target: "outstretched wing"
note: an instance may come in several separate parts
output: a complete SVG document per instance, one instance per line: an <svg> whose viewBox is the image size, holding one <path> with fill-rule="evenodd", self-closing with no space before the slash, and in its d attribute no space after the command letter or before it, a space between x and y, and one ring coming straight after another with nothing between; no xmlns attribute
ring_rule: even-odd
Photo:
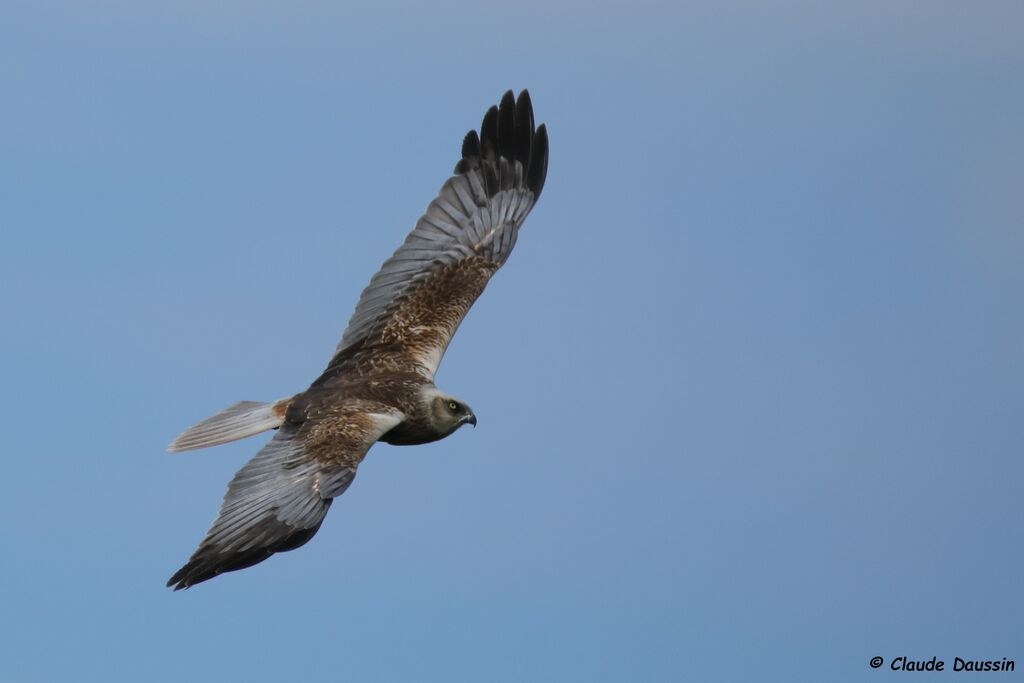
<svg viewBox="0 0 1024 683"><path fill-rule="evenodd" d="M400 413L356 402L298 421L286 421L272 440L236 474L230 484L218 517L188 562L172 576L167 585L178 591L221 574L257 564L275 553L294 549L304 544L317 532L334 498L345 491L354 478L358 464L375 441L402 420Z"/></svg>
<svg viewBox="0 0 1024 683"><path fill-rule="evenodd" d="M432 379L447 346L469 308L512 251L520 227L540 195L546 176L548 145L545 125L535 129L530 95L524 90L516 100L511 91L506 92L499 106L491 108L484 117L479 135L474 130L467 133L455 174L444 185L399 249L386 261L363 292L329 367L335 370L370 370L385 366L414 370Z"/></svg>

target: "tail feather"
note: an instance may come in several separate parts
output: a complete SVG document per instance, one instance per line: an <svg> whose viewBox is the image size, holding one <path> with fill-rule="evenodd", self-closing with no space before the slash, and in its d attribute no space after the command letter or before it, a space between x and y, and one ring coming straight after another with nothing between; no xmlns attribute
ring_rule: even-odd
<svg viewBox="0 0 1024 683"><path fill-rule="evenodd" d="M192 426L177 436L169 446L167 451L174 452L203 448L221 444L247 437L267 430L277 428L283 423L285 412L293 397L289 397L272 402L241 401Z"/></svg>

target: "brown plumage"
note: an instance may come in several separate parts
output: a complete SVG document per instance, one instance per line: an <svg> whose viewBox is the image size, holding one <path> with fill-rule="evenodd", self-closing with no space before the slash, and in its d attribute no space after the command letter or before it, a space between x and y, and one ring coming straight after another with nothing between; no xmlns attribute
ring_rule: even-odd
<svg viewBox="0 0 1024 683"><path fill-rule="evenodd" d="M476 424L476 417L465 403L440 391L434 384L435 371L459 325L490 279L510 255L520 227L541 193L546 175L548 149L545 125L535 127L530 97L525 90L516 99L510 90L485 115L480 130L467 133L456 169L399 249L386 261L363 292L327 370L302 393L270 403L242 401L184 431L169 447L173 451L207 447L276 428L276 435L232 478L219 515L191 558L167 583L177 590L259 562L273 554L300 547L317 532L334 497L346 491L367 451L377 440L400 445L422 444L444 438L465 424Z"/></svg>

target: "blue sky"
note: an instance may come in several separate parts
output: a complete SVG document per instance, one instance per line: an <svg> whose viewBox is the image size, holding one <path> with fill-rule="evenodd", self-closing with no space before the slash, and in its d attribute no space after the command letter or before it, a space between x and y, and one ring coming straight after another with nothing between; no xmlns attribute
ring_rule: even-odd
<svg viewBox="0 0 1024 683"><path fill-rule="evenodd" d="M0 681L278 681L310 676L359 681L877 680L895 673L869 669L870 657L1024 659L1021 531L1024 427L1024 116L1022 7L1018 2L542 3L252 3L6 2L0 12L0 264L5 481L0 514L3 541ZM465 321L440 370L438 384L473 405L481 424L431 446L374 448L310 545L176 595L163 587L212 522L227 482L263 439L173 456L163 449L181 428L238 399L270 400L303 389L323 368L364 284L411 227L455 163L462 136L505 89L528 87L552 140L548 182L511 258Z"/></svg>

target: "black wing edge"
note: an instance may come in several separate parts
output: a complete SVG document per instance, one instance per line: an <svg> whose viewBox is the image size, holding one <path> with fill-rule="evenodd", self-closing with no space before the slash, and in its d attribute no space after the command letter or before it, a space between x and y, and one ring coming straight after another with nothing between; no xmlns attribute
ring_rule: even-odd
<svg viewBox="0 0 1024 683"><path fill-rule="evenodd" d="M525 184L534 194L535 200L540 196L546 177L548 158L548 143L545 123L535 128L532 104L528 91L524 89L516 98L511 90L506 91L501 100L500 105L491 107L484 116L479 134L473 129L465 136L462 148L462 158L455 167L455 174L463 174L477 168L482 169L488 196L492 196L501 189L500 179L505 175L500 173L501 160L521 162Z"/></svg>
<svg viewBox="0 0 1024 683"><path fill-rule="evenodd" d="M241 551L234 550L225 552L215 547L201 545L188 562L169 579L166 585L176 591L182 590L216 577L223 573L244 569L262 562L274 554L297 549L310 540L320 528L322 522L309 529L296 529L274 519L264 519L252 532L256 534L265 534L276 539L274 542ZM324 501L326 511L332 501Z"/></svg>

